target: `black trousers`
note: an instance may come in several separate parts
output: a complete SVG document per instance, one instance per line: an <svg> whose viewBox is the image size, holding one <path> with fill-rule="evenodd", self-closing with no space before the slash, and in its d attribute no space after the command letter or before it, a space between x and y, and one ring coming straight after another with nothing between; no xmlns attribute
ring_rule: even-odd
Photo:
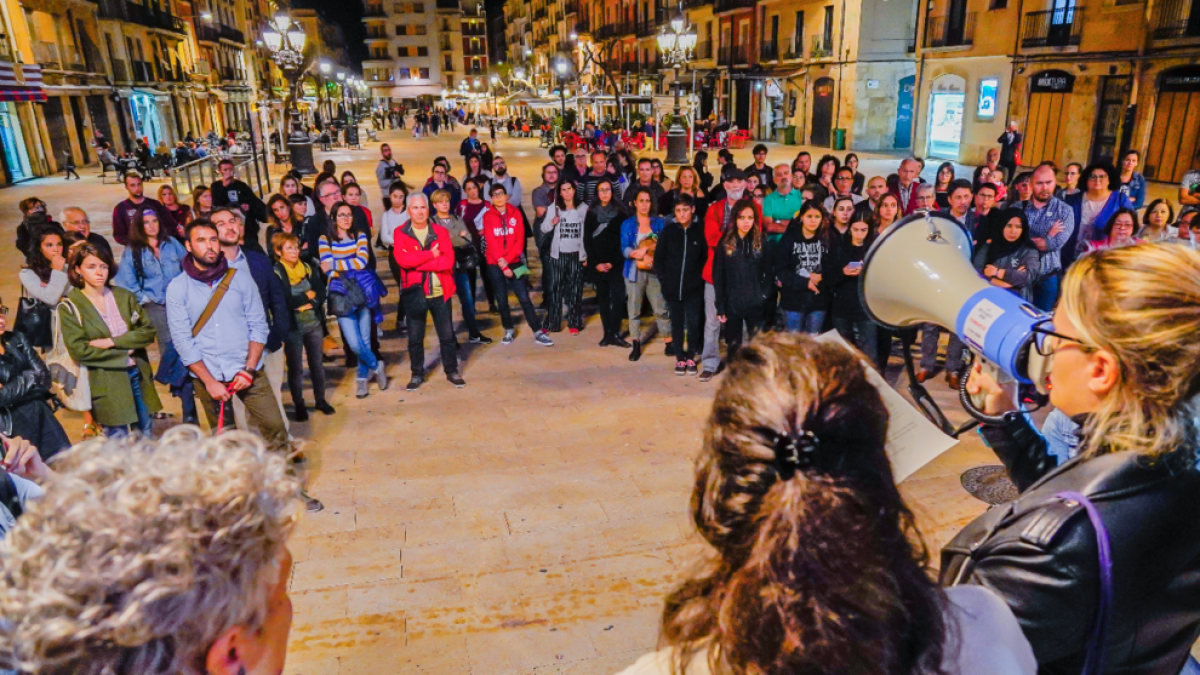
<svg viewBox="0 0 1200 675"><path fill-rule="evenodd" d="M743 340L743 324L745 324L748 334L748 339L753 339L762 324L763 318L763 309L761 306L740 314L727 314L727 320L724 326L727 346L727 359L731 359L733 355L742 344Z"/></svg>
<svg viewBox="0 0 1200 675"><path fill-rule="evenodd" d="M509 306L508 294L510 290L516 294L529 326L534 332L541 331L541 325L534 307L530 299L527 278L506 277L500 267L495 265L489 265L487 271L493 285L497 305L500 312L502 325L506 331L513 329L514 325Z"/></svg>
<svg viewBox="0 0 1200 675"><path fill-rule="evenodd" d="M287 369L287 381L293 404L298 411L305 407L303 394L304 355L306 357L313 384L314 401L318 404L325 400L326 377L323 362L323 328L318 325L305 331L293 330L288 336L284 345L285 358Z"/></svg>
<svg viewBox="0 0 1200 675"><path fill-rule="evenodd" d="M703 350L703 330L705 319L705 305L703 291L692 297L688 297L681 301L667 299L667 306L671 321L672 343L676 347L677 360L694 360ZM685 330L687 342L685 347Z"/></svg>
<svg viewBox="0 0 1200 675"><path fill-rule="evenodd" d="M413 376L425 376L425 365L424 342L426 327L426 315L431 313L439 343L444 371L448 375L458 373L459 370L453 326L451 303L446 297L428 298L419 293L410 293L408 297L402 298L408 327L408 350Z"/></svg>
<svg viewBox="0 0 1200 675"><path fill-rule="evenodd" d="M610 271L602 273L593 273L593 284L595 288L599 312L606 336L619 337L621 332L622 313L626 303L626 296L624 279L622 273L622 268L618 263Z"/></svg>

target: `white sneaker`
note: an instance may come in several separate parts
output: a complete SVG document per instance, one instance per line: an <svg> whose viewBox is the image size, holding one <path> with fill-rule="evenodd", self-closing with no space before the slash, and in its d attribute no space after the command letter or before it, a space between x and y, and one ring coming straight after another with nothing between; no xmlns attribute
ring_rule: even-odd
<svg viewBox="0 0 1200 675"><path fill-rule="evenodd" d="M506 345L512 344L515 340L515 330L507 330L505 334L501 341L501 344Z"/></svg>

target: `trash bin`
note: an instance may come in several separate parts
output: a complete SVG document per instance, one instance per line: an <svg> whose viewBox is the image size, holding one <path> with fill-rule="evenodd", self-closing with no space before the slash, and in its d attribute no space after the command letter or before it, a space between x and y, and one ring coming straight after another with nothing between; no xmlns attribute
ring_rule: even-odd
<svg viewBox="0 0 1200 675"><path fill-rule="evenodd" d="M845 150L846 146L845 137L846 139L846 130L841 128L833 129L834 133L834 140L833 149L838 151Z"/></svg>
<svg viewBox="0 0 1200 675"><path fill-rule="evenodd" d="M784 137L784 145L796 145L796 125L790 125L785 128Z"/></svg>

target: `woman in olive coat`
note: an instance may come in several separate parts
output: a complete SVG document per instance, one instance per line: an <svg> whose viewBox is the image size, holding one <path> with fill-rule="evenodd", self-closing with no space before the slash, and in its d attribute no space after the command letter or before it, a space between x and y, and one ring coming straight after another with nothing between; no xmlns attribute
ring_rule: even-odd
<svg viewBox="0 0 1200 675"><path fill-rule="evenodd" d="M153 383L153 376L145 348L155 341L156 333L148 315L130 291L110 285L116 270L111 255L85 241L72 248L67 274L74 287L59 305L58 310L65 345L72 358L88 370L93 416L109 436L120 436L129 433L129 425L136 425L135 430L147 436L152 432L153 414L163 409Z"/></svg>

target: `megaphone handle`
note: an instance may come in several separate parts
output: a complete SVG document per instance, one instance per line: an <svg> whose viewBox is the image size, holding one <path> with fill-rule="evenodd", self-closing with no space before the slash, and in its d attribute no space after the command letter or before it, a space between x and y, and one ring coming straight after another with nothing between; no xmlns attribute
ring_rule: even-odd
<svg viewBox="0 0 1200 675"><path fill-rule="evenodd" d="M1013 413L1007 413L1000 415L989 415L983 411L986 401L986 395L982 391L973 395L968 393L967 384L971 367L976 359L980 361L983 372L994 379L1003 388L1008 389L1009 399L1017 401L1018 382L1013 378L1005 373L997 366L971 350L971 360L966 369L968 376L961 379L959 389L960 401L967 412L977 419L984 423L997 425L1006 423Z"/></svg>

